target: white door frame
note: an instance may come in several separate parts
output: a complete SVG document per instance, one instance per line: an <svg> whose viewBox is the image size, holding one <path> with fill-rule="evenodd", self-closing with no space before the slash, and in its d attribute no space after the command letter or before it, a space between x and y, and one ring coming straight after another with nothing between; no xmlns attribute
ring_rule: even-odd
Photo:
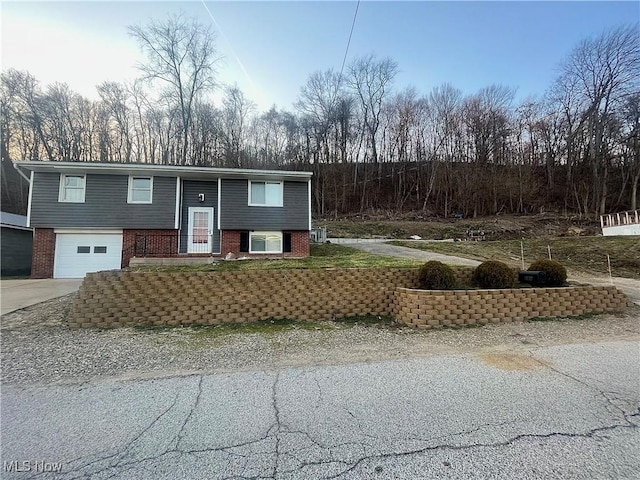
<svg viewBox="0 0 640 480"><path fill-rule="evenodd" d="M213 236L213 219L214 207L188 207L188 230L187 253L203 253L208 254L212 252ZM193 231L194 227L193 222L193 217L194 213L204 213L208 213L208 239L207 243L194 243L194 236Z"/></svg>

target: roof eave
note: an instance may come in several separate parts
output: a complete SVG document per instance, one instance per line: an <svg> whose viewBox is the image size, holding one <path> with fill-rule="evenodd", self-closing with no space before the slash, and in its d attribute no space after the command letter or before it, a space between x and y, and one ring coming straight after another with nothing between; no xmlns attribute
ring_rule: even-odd
<svg viewBox="0 0 640 480"><path fill-rule="evenodd" d="M150 173L161 176L190 176L199 177L206 175L217 178L279 178L288 180L307 181L314 173L303 171L273 170L245 169L238 169L211 167L176 166L170 165L109 163L85 162L62 162L40 161L22 161L15 163L16 167L30 171L51 171L84 172L132 174L139 172Z"/></svg>

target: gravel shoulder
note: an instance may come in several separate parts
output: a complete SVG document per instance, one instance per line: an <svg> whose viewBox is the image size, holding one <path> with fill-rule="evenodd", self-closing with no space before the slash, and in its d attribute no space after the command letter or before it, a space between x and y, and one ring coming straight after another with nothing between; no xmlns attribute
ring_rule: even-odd
<svg viewBox="0 0 640 480"><path fill-rule="evenodd" d="M278 332L215 334L196 328L176 328L156 330L130 329L98 330L88 329L70 330L65 322L74 293L2 316L1 325L2 385L73 384L119 379L157 378L187 374L238 371L269 370L308 365L331 365L381 361L435 355L477 354L482 355L492 352L515 352L541 346L626 340L640 342L640 307L633 307L619 315L600 315L587 318L517 323L470 328L421 331L394 325L347 325L330 322L321 323L317 330L297 328Z"/></svg>

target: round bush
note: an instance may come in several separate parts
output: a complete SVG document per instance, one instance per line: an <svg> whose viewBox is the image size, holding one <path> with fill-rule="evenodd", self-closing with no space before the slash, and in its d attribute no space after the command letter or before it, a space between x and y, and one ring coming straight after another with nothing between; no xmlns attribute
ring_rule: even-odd
<svg viewBox="0 0 640 480"><path fill-rule="evenodd" d="M565 284L567 277L567 272L565 267L555 260L541 259L532 263L529 267L529 271L541 271L545 273L547 285L552 286L562 286Z"/></svg>
<svg viewBox="0 0 640 480"><path fill-rule="evenodd" d="M439 261L429 261L420 268L419 275L419 280L421 288L431 290L450 290L455 288L456 284L456 280L455 275L451 267Z"/></svg>
<svg viewBox="0 0 640 480"><path fill-rule="evenodd" d="M499 289L502 288L510 288L514 286L514 272L506 263L491 260L481 263L475 270L473 276L474 282L483 288Z"/></svg>

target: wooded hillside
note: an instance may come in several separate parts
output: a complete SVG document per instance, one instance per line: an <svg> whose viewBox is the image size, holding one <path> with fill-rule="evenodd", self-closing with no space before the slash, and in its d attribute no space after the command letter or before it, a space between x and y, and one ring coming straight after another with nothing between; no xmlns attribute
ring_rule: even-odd
<svg viewBox="0 0 640 480"><path fill-rule="evenodd" d="M397 88L393 85L398 66L392 59L369 56L356 58L341 72L330 70L314 72L301 88L294 112L275 107L261 114L237 87L225 86L222 104L214 105L207 95L215 83L215 50L211 32L178 16L130 30L149 56L138 80L130 85L107 81L97 87L100 100L85 99L63 83L42 87L30 73L13 70L2 72L0 104L2 122L0 144L3 163L3 202L23 194L4 191L12 186L4 181L6 160L32 160L100 162L136 162L225 167L313 170L313 207L316 215L327 216L378 209L393 211L419 210L438 216L537 212L544 209L595 217L600 213L638 208L638 185L640 178L640 39L637 24L612 30L582 41L566 58L554 83L539 97L516 102L516 89L496 84L467 95L448 83L423 94L412 87ZM183 63L164 62L169 54ZM157 36L159 26L167 35Z"/></svg>

